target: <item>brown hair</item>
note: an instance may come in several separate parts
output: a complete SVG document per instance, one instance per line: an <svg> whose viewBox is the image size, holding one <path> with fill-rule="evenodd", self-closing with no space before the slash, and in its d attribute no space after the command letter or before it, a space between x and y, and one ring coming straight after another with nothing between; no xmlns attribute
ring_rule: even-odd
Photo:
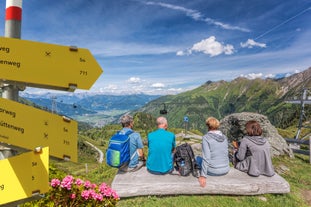
<svg viewBox="0 0 311 207"><path fill-rule="evenodd" d="M260 125L257 121L253 120L249 121L248 121L245 126L247 134L247 135L252 136L258 136L262 135L262 130Z"/></svg>
<svg viewBox="0 0 311 207"><path fill-rule="evenodd" d="M212 117L208 117L206 120L206 124L209 130L217 130L220 124L220 123L216 118Z"/></svg>

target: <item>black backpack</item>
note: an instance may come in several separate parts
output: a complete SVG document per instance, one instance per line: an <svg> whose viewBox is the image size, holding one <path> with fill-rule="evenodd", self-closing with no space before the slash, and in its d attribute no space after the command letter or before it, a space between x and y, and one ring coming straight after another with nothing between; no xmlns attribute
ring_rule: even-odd
<svg viewBox="0 0 311 207"><path fill-rule="evenodd" d="M198 177L199 176L198 169L198 165L196 162L193 151L191 147L188 143L184 143L176 147L176 151L174 155L174 162L176 163L176 167L179 172L180 175L183 176L188 176L191 172L194 177Z"/></svg>

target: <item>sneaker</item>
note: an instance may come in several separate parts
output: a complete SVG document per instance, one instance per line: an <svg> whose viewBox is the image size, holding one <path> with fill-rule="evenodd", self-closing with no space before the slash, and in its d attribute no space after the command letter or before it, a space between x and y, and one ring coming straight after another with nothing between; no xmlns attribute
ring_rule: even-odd
<svg viewBox="0 0 311 207"><path fill-rule="evenodd" d="M180 172L175 168L170 172L168 173L171 175L180 175Z"/></svg>
<svg viewBox="0 0 311 207"><path fill-rule="evenodd" d="M128 167L127 172L135 172L142 168L144 166L144 162L139 161L139 162L136 167L132 168Z"/></svg>

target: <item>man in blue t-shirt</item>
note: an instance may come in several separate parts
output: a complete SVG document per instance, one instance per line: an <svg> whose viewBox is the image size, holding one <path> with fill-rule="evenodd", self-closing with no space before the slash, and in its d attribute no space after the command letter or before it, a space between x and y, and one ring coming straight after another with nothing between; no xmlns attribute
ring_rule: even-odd
<svg viewBox="0 0 311 207"><path fill-rule="evenodd" d="M143 145L141 137L139 133L133 131L133 126L134 124L133 117L129 115L125 115L120 118L120 120L123 128L120 132L121 134L125 134L129 131L133 132L129 135L130 141L130 161L127 165L119 167L121 171L128 171L128 172L132 171L136 171L141 168L144 164L144 160Z"/></svg>
<svg viewBox="0 0 311 207"><path fill-rule="evenodd" d="M166 117L158 117L156 122L158 129L148 134L148 147L147 170L153 174L164 174L172 172L174 168L173 155L176 146L175 139L175 135L171 132L167 131L168 124Z"/></svg>

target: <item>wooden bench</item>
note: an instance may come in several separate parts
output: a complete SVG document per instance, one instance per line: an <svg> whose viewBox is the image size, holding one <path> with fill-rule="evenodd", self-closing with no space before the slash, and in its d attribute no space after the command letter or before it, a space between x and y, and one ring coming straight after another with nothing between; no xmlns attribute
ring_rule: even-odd
<svg viewBox="0 0 311 207"><path fill-rule="evenodd" d="M125 173L118 172L113 181L111 187L117 192L120 197L129 197L155 195L187 195L204 194L239 195L255 195L272 193L273 194L284 194L290 192L290 187L288 182L283 178L277 174L272 177L261 176L257 177L252 177L244 173L233 168L230 169L229 173L223 176L211 176L207 177L207 185L203 188L199 186L198 179L191 175L184 177L177 175L156 175L150 174L144 167L137 171Z"/></svg>

